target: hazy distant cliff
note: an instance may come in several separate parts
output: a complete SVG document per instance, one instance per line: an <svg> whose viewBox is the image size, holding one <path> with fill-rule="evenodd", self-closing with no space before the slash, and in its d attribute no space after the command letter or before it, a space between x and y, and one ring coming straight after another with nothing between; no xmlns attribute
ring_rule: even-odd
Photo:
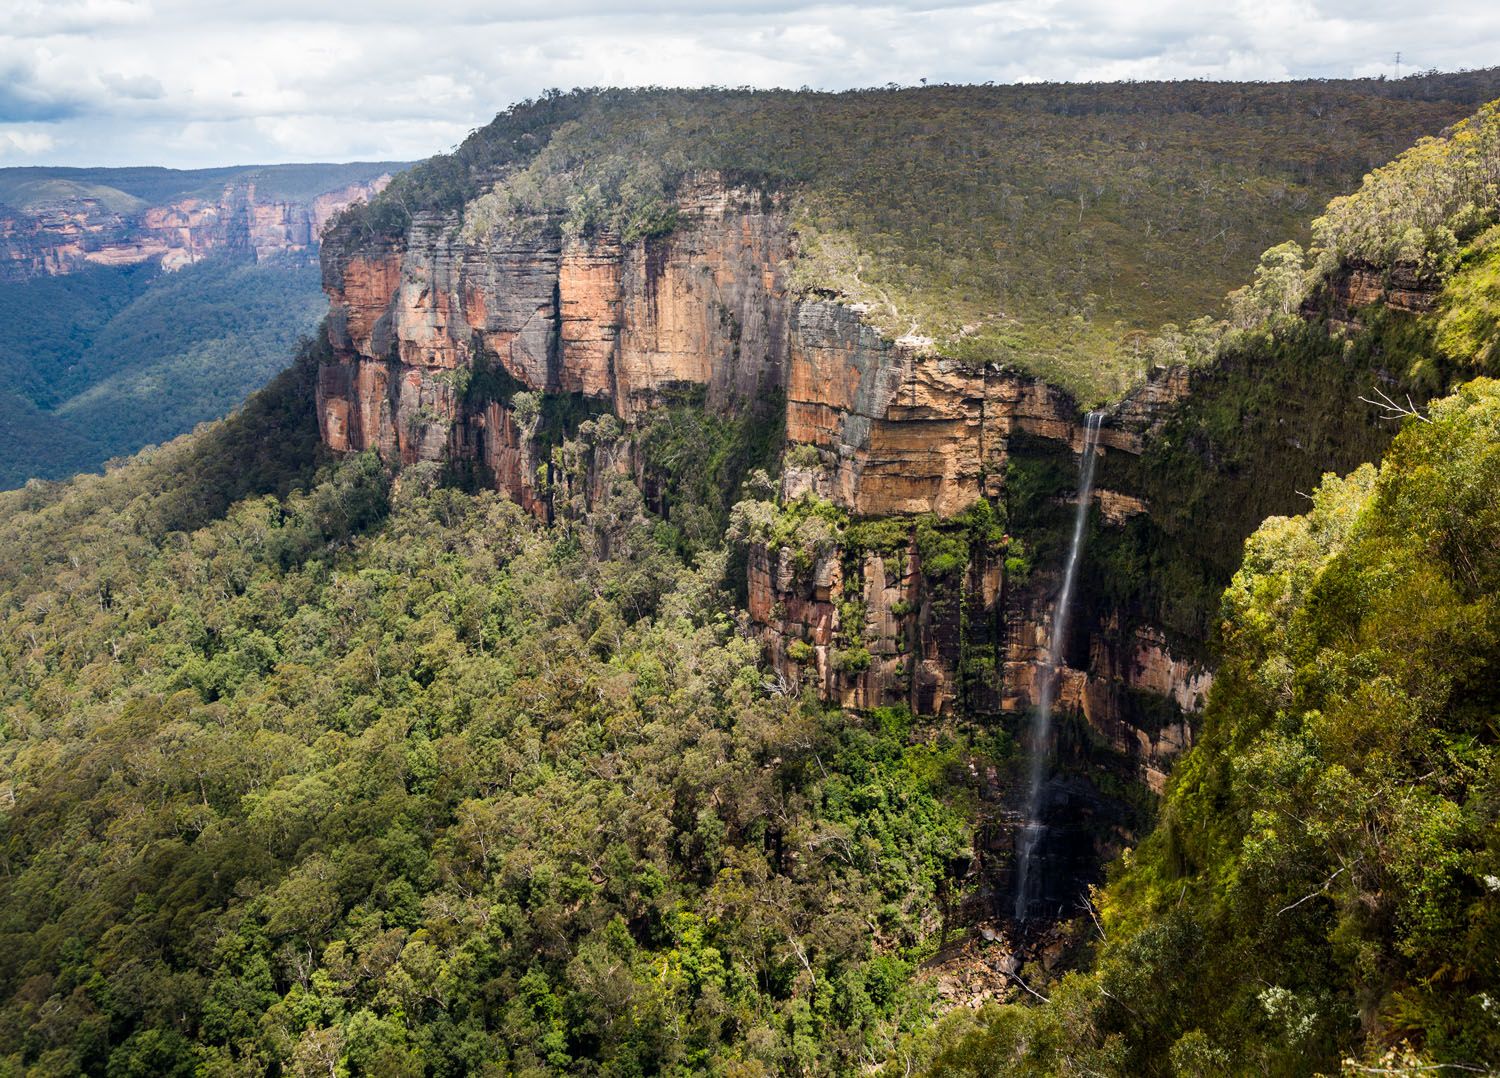
<svg viewBox="0 0 1500 1078"><path fill-rule="evenodd" d="M312 329L323 305L314 262L321 231L338 211L376 196L402 164L371 162L178 170L163 168L0 168L0 489L97 468L109 459L170 438L233 408L277 371L300 335Z"/></svg>
<svg viewBox="0 0 1500 1078"><path fill-rule="evenodd" d="M260 259L275 254L304 252L314 248L326 221L352 203L372 198L390 181L392 164L343 166L288 166L175 173L170 170L0 169L0 280L16 281L70 273L89 265L119 266L157 260L168 271L218 252L242 252Z"/></svg>

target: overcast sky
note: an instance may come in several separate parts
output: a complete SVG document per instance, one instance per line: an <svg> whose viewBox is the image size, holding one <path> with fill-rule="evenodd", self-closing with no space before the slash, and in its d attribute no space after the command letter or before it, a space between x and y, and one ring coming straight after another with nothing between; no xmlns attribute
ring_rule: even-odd
<svg viewBox="0 0 1500 1078"><path fill-rule="evenodd" d="M1192 78L1251 79L1392 74L1397 49L1405 71L1500 65L1500 3L1495 0L1243 0L1028 0L811 4L779 0L635 0L362 0L334 5L308 0L0 0L0 165L26 164L203 166L257 162L419 158L448 148L507 104L547 88L599 85L739 85L834 88L917 82Z"/></svg>

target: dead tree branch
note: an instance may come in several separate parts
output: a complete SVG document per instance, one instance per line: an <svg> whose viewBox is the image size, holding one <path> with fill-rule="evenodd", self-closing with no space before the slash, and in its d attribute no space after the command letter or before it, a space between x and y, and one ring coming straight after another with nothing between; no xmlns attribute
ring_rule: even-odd
<svg viewBox="0 0 1500 1078"><path fill-rule="evenodd" d="M1044 1003L1050 1003L1050 999L1029 986L1020 976L1018 973L1012 972L1005 974L1016 981L1021 987Z"/></svg>
<svg viewBox="0 0 1500 1078"><path fill-rule="evenodd" d="M1377 386L1372 391L1381 399L1375 400L1361 396L1358 400L1371 405L1383 409L1382 419L1389 420L1400 420L1410 416L1415 418L1425 423L1430 423L1431 419L1422 414L1412 401L1408 393L1405 406L1393 400Z"/></svg>
<svg viewBox="0 0 1500 1078"><path fill-rule="evenodd" d="M1342 867L1337 870L1316 890L1277 911L1278 917L1315 897L1326 893L1328 886L1340 875L1346 871L1346 867Z"/></svg>

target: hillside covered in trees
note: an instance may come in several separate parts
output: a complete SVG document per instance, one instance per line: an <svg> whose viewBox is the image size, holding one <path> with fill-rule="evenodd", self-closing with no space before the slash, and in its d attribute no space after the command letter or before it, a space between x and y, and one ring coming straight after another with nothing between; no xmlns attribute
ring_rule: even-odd
<svg viewBox="0 0 1500 1078"><path fill-rule="evenodd" d="M65 276L0 283L0 489L18 486L30 478L57 479L100 467L107 460L177 436L197 424L223 416L283 368L298 339L314 327L324 306L317 265L306 259L284 259L263 263L224 254L167 274L152 265L92 268Z"/></svg>
<svg viewBox="0 0 1500 1078"><path fill-rule="evenodd" d="M1133 464L1104 457L1101 483L1128 466L1151 508L1108 534L1090 511L1082 593L1134 589L1218 668L1196 745L1178 763L1154 821L1067 927L1062 966L1017 953L998 1005L954 1009L937 981L980 883L980 832L1003 824L984 799L1020 753L1003 722L831 706L788 688L744 629L742 532L770 530L795 558L852 530L888 546L895 529L778 492L774 451L692 400L648 414L637 431L594 409L571 415L548 445L549 520L427 461L396 470L369 453L330 454L319 442L313 383L332 353L323 334L233 416L92 475L0 493L0 1074L212 1075L1159 1074L1482 1071L1500 1066L1500 792L1495 789L1500 637L1500 385L1493 381L1500 339L1500 112L1491 105L1441 139L1419 143L1306 226L1314 250L1283 242L1244 267L1226 317L1141 338L1150 361L1198 362L1198 382ZM411 212L466 206L463 227L652 229L650 185L536 218L560 190L592 192L589 158L548 170L599 97L579 93L528 105L339 223L367 243L401 232ZM1018 457L1001 496L951 521L919 520L932 568L960 566L963 529L1003 544L1021 577L1070 506L1072 464ZM1308 513L1267 519L1240 553L1224 537L1264 508L1252 484L1308 444L1382 462L1308 484ZM1472 90L1479 75L1317 91L1385 118ZM583 474L634 436L675 507L664 521L626 469ZM1387 424L1357 398L1375 384L1414 414ZM810 236L860 235L851 217L807 218ZM831 187L816 166L801 189L805 215ZM572 399L523 395L535 422ZM626 121L660 97L622 96ZM1379 283L1352 303L1354 270ZM1421 300L1392 307L1392 286ZM1058 98L1098 102L1095 87Z"/></svg>
<svg viewBox="0 0 1500 1078"><path fill-rule="evenodd" d="M3 837L0 1065L52 1073L310 1073L334 1064L368 1074L698 1071L754 1061L767 1071L845 1071L882 1055L900 1029L926 1015L930 994L910 974L943 929L949 875L968 859L969 764L1009 748L980 729L918 729L899 711L854 717L775 691L752 644L735 632L721 549L684 563L623 480L605 503L542 526L500 496L440 487L435 469L406 471L397 484L368 454L316 466L307 359L230 419L100 476L3 495Z"/></svg>
<svg viewBox="0 0 1500 1078"><path fill-rule="evenodd" d="M1215 374L1139 465L1158 472L1159 519L1124 539L1100 537L1105 569L1139 580L1136 557L1186 557L1182 543L1219 551L1236 513L1255 512L1254 496L1235 481L1217 483L1190 462L1208 456L1252 475L1276 452L1274 428L1324 415L1382 415L1401 429L1381 463L1322 478L1302 516L1270 516L1244 545L1242 562L1215 608L1211 632L1218 670L1197 746L1177 763L1153 833L1113 866L1076 931L1087 940L1087 971L1052 979L1046 1005L997 1007L951 1019L907 1042L898 1057L934 1075L986 1075L1005 1065L1030 1074L1415 1073L1450 1070L1491 1073L1500 1059L1500 800L1497 796L1500 684L1500 384L1493 380L1500 341L1500 107L1490 104L1443 139L1426 140L1373 174L1313 224L1321 255L1308 264L1291 243L1267 253L1256 281L1231 304L1255 314L1246 328L1220 327ZM1422 310L1337 308L1337 286L1352 266L1418 274L1437 294ZM1338 417L1305 437L1361 441L1361 424ZM1165 604L1194 607L1187 585ZM1317 404L1287 401L1292 384Z"/></svg>

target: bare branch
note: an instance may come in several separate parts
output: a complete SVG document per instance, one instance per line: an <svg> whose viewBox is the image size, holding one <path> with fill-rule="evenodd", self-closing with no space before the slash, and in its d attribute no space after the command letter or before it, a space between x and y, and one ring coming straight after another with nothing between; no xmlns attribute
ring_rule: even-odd
<svg viewBox="0 0 1500 1078"><path fill-rule="evenodd" d="M1045 1003L1050 1003L1050 999L1032 988L1016 973L1013 972L1005 974L1013 979L1024 989L1029 993Z"/></svg>
<svg viewBox="0 0 1500 1078"><path fill-rule="evenodd" d="M1379 1074L1408 1075L1416 1071L1424 1071L1450 1069L1478 1073L1493 1074L1492 1069L1485 1067L1477 1067L1460 1064L1448 1063L1426 1064L1404 1064L1395 1068L1372 1067L1359 1064L1351 1060L1344 1060L1345 1066L1362 1073Z"/></svg>
<svg viewBox="0 0 1500 1078"><path fill-rule="evenodd" d="M1091 893L1085 892L1083 905L1091 919L1101 939L1107 941L1107 937L1097 916L1096 916Z"/></svg>
<svg viewBox="0 0 1500 1078"><path fill-rule="evenodd" d="M1316 890L1277 911L1278 917L1309 900L1325 893L1329 885L1340 875L1347 870L1344 866L1337 870Z"/></svg>
<svg viewBox="0 0 1500 1078"><path fill-rule="evenodd" d="M1358 400L1371 405L1383 409L1382 419L1389 420L1400 420L1409 416L1414 417L1425 423L1431 423L1430 418L1421 414L1420 410L1414 405L1408 393L1405 406L1393 400L1376 386L1372 391L1381 399L1375 400L1361 396Z"/></svg>

